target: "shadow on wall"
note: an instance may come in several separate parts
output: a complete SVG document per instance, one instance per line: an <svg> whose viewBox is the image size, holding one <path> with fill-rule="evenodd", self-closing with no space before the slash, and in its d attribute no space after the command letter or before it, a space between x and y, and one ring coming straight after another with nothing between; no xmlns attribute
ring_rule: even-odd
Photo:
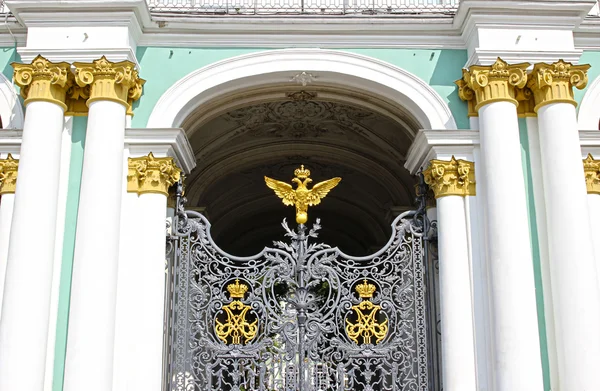
<svg viewBox="0 0 600 391"><path fill-rule="evenodd" d="M442 50L437 53L438 58L432 58L431 61L436 61L436 65L429 84L439 92L443 90L447 92L443 96L447 99L449 107L454 117L458 129L470 129L469 121L467 116L468 112L467 103L463 101L459 98L457 89L454 81L462 78L462 69L467 60L467 52L464 50Z"/></svg>

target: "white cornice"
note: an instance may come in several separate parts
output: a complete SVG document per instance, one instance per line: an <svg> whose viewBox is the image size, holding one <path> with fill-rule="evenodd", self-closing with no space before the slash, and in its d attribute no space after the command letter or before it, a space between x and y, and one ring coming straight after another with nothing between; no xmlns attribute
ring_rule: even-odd
<svg viewBox="0 0 600 391"><path fill-rule="evenodd" d="M180 168L188 175L196 165L196 160L184 130L179 128L143 128L139 129L133 128L129 128L125 130L125 147L129 149L131 155L145 155L152 152L158 155L162 154L173 157Z"/></svg>
<svg viewBox="0 0 600 391"><path fill-rule="evenodd" d="M584 50L560 51L529 51L525 50L521 51L513 50L489 50L475 49L467 61L466 66L477 64L480 65L490 65L494 63L498 57L509 63L516 63L529 62L533 64L542 62L547 63L552 63L558 59L577 64Z"/></svg>
<svg viewBox="0 0 600 391"><path fill-rule="evenodd" d="M600 157L600 130L580 130L579 133L581 149L582 154L582 158L585 158L588 154L592 154L594 158L599 159Z"/></svg>
<svg viewBox="0 0 600 391"><path fill-rule="evenodd" d="M116 62L126 60L134 62L139 69L139 65L133 48L108 48L86 49L56 49L34 48L27 48L19 47L18 52L21 57L21 61L25 63L31 62L37 55L41 54L50 61L63 61L71 63L76 61L87 62L91 62L103 56L105 56L112 61Z"/></svg>
<svg viewBox="0 0 600 391"><path fill-rule="evenodd" d="M420 130L412 144L408 152L406 161L404 166L408 169L411 174L415 174L421 169L426 168L427 164L431 159L448 158L453 155L457 158L462 158L473 159L473 149L479 145L479 130L444 130Z"/></svg>
<svg viewBox="0 0 600 391"><path fill-rule="evenodd" d="M22 138L22 130L0 130L0 154L4 155L10 153L14 155L19 155L20 153Z"/></svg>

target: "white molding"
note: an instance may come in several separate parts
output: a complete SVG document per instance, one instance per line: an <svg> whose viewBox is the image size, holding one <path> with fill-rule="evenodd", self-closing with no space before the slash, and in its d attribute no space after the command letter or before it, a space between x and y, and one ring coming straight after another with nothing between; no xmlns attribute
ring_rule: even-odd
<svg viewBox="0 0 600 391"><path fill-rule="evenodd" d="M359 91L368 91L372 94L404 107L425 127L456 129L456 124L447 103L424 81L412 74L390 64L376 59L348 52L319 49L284 49L259 52L235 57L211 64L187 75L178 81L162 95L151 114L147 126L151 128L177 127L198 107L220 96L237 90L280 82L294 84L289 79L296 73L300 71L312 72L317 77L317 84L351 86Z"/></svg>
<svg viewBox="0 0 600 391"><path fill-rule="evenodd" d="M20 154L21 145L22 141L22 129L9 130L3 129L5 130L0 130L0 157L5 159L8 153L12 154L14 158L18 158Z"/></svg>
<svg viewBox="0 0 600 391"><path fill-rule="evenodd" d="M129 128L125 130L125 149L128 149L130 156L139 156L146 155L150 152L160 155L170 156L174 158L179 167L188 175L196 165L196 160L193 151L186 135L183 129L177 128Z"/></svg>
<svg viewBox="0 0 600 391"><path fill-rule="evenodd" d="M578 114L578 125L580 129L598 129L600 120L600 75L596 79L591 82L587 89L579 107ZM598 39L600 42L600 34Z"/></svg>
<svg viewBox="0 0 600 391"><path fill-rule="evenodd" d="M83 50L79 49L53 49L37 48L33 49L27 48L20 48L17 50L21 58L21 62L26 63L31 62L36 56L41 54L47 59L54 62L59 62L64 61L70 63L78 61L83 62L91 62L104 56L110 60L115 62L127 60L135 63L137 68L140 68L133 48L107 48L87 49Z"/></svg>
<svg viewBox="0 0 600 391"><path fill-rule="evenodd" d="M453 155L457 158L466 158L470 155L473 160L473 149L479 146L479 130L445 130L420 130L412 144L408 152L405 167L413 175L421 169L425 169L431 159L438 159L446 156L450 157Z"/></svg>
<svg viewBox="0 0 600 391"><path fill-rule="evenodd" d="M0 115L2 119L2 124L4 129L22 129L24 122L24 110L23 108L17 92L12 82L2 74L0 72Z"/></svg>
<svg viewBox="0 0 600 391"><path fill-rule="evenodd" d="M490 65L494 63L498 57L509 63L515 63L530 62L532 68L534 63L552 63L560 59L577 65L583 51L578 49L569 51L537 51L497 50L491 50L475 49L469 58L466 65L467 67L474 64L483 65Z"/></svg>
<svg viewBox="0 0 600 391"><path fill-rule="evenodd" d="M600 159L600 130L579 130L580 143L582 152L582 158L586 158L588 154L592 154L595 159Z"/></svg>

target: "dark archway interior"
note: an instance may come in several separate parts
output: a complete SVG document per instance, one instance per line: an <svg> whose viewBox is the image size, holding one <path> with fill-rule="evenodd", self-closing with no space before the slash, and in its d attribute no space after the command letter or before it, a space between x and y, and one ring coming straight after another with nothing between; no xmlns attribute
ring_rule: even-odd
<svg viewBox="0 0 600 391"><path fill-rule="evenodd" d="M388 241L391 231L390 223L398 213L411 208L413 204L415 179L403 168L407 151L418 127L410 116L400 113L393 118L359 104L343 102L319 98L318 92L299 90L284 94L279 98L231 108L208 120L198 122L192 114L183 125L188 134L197 159L197 169L186 179L187 208L201 210L212 223L211 233L217 244L229 253L242 256L255 254L275 240L282 240L284 231L280 224L285 217L291 226L295 227L295 212L293 207L284 206L271 189L267 188L263 178L267 176L290 183L295 169L302 164L308 168L315 183L338 176L343 180L318 206L309 208L309 226L319 217L323 226L319 239L352 255L366 255L378 249Z"/></svg>

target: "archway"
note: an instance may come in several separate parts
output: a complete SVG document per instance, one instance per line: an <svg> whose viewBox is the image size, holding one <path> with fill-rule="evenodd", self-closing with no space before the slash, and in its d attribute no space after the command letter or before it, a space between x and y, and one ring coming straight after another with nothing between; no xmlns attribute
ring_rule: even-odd
<svg viewBox="0 0 600 391"><path fill-rule="evenodd" d="M344 178L338 188L310 216L323 218L323 237L349 254L367 255L388 241L392 217L413 207L414 179L403 167L406 154L419 128L457 128L446 103L423 81L408 72L376 59L344 52L318 49L293 49L262 52L228 59L198 70L184 77L162 96L148 122L149 127L184 127L198 161L196 170L186 179L188 206L202 211L211 220L213 236L221 247L238 255L250 255L279 238L279 223L283 217L293 220L293 209L286 209L264 184L264 175L287 181L291 179L295 168L304 163L312 172L315 182L337 176Z"/></svg>

